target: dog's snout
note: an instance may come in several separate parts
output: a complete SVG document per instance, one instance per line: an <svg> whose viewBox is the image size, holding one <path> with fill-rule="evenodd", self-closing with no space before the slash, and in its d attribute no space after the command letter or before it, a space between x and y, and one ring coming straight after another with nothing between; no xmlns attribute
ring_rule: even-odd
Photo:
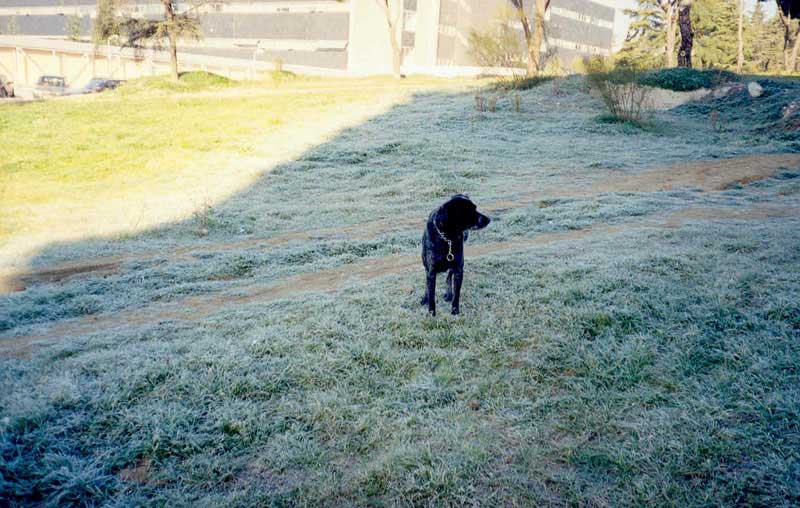
<svg viewBox="0 0 800 508"><path fill-rule="evenodd" d="M489 217L482 214L479 214L478 218L477 227L479 229L481 229L487 226L488 226L491 221Z"/></svg>

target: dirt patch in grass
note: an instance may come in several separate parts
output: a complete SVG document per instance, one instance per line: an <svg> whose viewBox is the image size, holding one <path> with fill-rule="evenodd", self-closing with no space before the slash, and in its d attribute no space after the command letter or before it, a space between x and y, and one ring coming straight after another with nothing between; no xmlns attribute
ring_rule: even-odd
<svg viewBox="0 0 800 508"><path fill-rule="evenodd" d="M124 481L143 485L149 483L150 479L151 462L147 459L140 459L135 465L124 468L118 474L119 478Z"/></svg>
<svg viewBox="0 0 800 508"><path fill-rule="evenodd" d="M757 207L741 209L743 208L732 209L709 207L694 207L676 211L670 214L664 225L667 227L679 227L686 222L693 220L699 221L714 220L765 220L775 218L791 217L800 213L800 209L776 205L761 205Z"/></svg>
<svg viewBox="0 0 800 508"><path fill-rule="evenodd" d="M102 261L93 263L75 263L67 264L41 270L20 276L17 280L17 284L24 287L32 283L50 283L63 281L79 275L90 273L93 276L99 276L116 272L119 269L122 258L116 260L112 259L106 259Z"/></svg>
<svg viewBox="0 0 800 508"><path fill-rule="evenodd" d="M610 174L603 175L604 179L585 185L542 188L534 192L522 194L511 200L489 203L482 207L492 213L531 204L545 197L569 197L618 192L651 192L666 191L682 188L697 188L705 192L726 190L738 185L745 185L774 176L779 171L792 167L800 167L800 154L781 154L755 155L717 160L690 162L628 175ZM343 227L282 234L266 239L261 238L236 241L214 242L175 249L169 256L175 259L187 258L194 253L222 252L249 247L282 245L292 241L302 241L314 239L331 239L339 237L353 239L370 239L393 230L405 229L419 224L419 220L395 221L379 220ZM96 258L83 263L72 263L47 267L22 273L0 273L0 294L24 290L28 285L57 282L79 276L100 276L116 272L125 262L140 261L165 256L163 250L122 256Z"/></svg>
<svg viewBox="0 0 800 508"><path fill-rule="evenodd" d="M359 263L288 277L272 283L242 284L222 292L189 297L179 300L116 313L97 315L41 326L41 333L0 338L0 357L27 357L40 346L72 336L81 336L116 329L146 326L168 321L198 321L232 305L264 303L307 293L336 291L354 283L360 283L417 268L420 260L417 255L398 255L364 260ZM762 220L770 218L790 217L800 214L800 209L793 206L759 205L754 207L735 209L711 207L694 207L664 214L653 215L619 225L600 225L578 230L545 234L529 239L473 245L468 245L465 252L468 258L568 241L578 241L592 236L613 234L637 228L678 228L690 221L727 220Z"/></svg>

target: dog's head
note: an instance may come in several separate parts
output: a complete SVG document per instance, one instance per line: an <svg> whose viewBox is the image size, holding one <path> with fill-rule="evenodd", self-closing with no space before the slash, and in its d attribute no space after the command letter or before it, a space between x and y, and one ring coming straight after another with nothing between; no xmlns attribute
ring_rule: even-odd
<svg viewBox="0 0 800 508"><path fill-rule="evenodd" d="M442 225L448 229L455 231L477 230L486 227L491 221L489 217L477 211L477 206L465 195L459 194L454 196L440 207L439 212L437 216Z"/></svg>

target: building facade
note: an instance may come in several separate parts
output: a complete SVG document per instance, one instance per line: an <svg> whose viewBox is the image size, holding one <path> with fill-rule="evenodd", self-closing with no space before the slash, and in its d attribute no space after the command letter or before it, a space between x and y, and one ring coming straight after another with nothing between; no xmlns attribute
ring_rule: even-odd
<svg viewBox="0 0 800 508"><path fill-rule="evenodd" d="M336 71L354 75L377 74L391 71L391 49L385 11L378 0L265 0L231 1L205 4L199 11L204 34L202 42L181 44L180 51L188 54L245 61L282 62L285 66ZM509 0L390 0L390 13L397 27L395 34L404 56L404 71L440 74L477 72L468 41L471 30L485 30L496 22L496 14ZM547 35L545 53L556 56L563 66L568 67L577 58L588 55L606 55L611 53L615 12L612 0L552 0L546 19ZM93 0L0 0L0 34L17 38L65 38L79 34L82 38L89 39L96 10ZM130 0L126 9L133 16L159 16L163 10L160 2L153 0ZM522 38L521 26L515 27Z"/></svg>

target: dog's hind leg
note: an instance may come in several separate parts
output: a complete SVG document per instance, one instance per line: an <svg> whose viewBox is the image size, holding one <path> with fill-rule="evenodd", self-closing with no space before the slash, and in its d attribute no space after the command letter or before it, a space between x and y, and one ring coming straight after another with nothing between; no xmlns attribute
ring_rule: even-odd
<svg viewBox="0 0 800 508"><path fill-rule="evenodd" d="M444 296L444 301L451 302L453 299L453 270L449 270L446 281L446 290Z"/></svg>

